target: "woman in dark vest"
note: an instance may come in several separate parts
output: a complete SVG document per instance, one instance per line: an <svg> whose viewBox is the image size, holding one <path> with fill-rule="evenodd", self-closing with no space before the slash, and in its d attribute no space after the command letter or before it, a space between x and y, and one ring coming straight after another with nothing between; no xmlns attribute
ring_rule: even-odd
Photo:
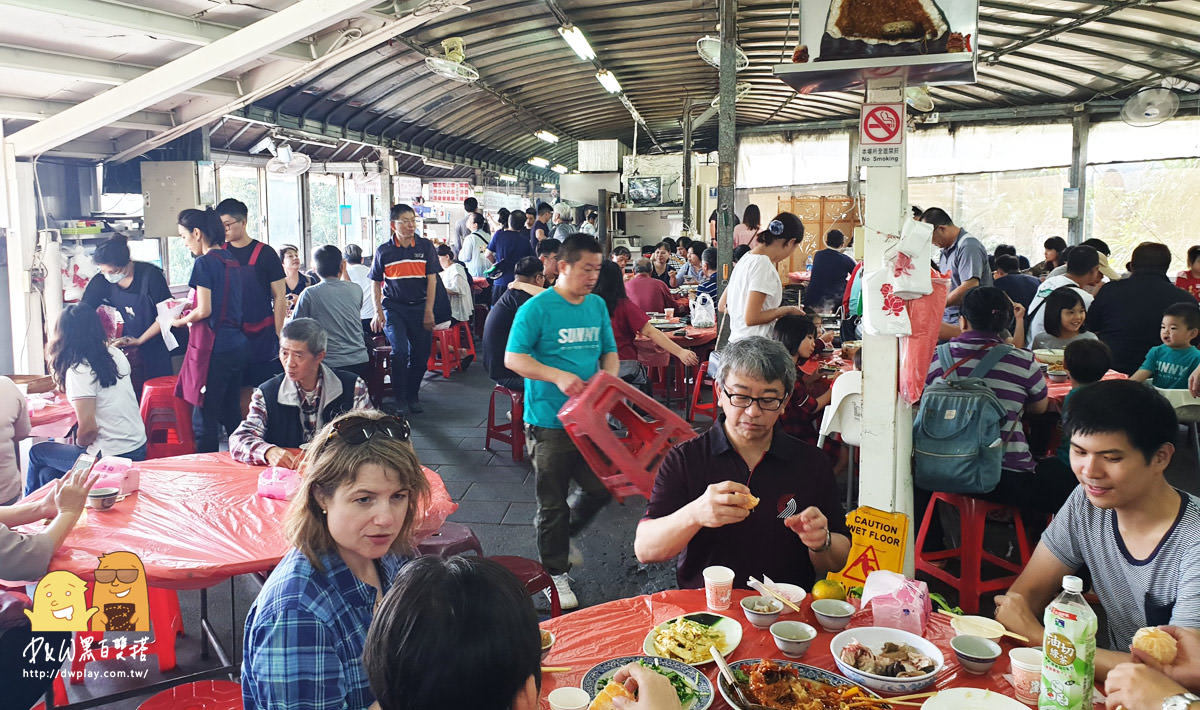
<svg viewBox="0 0 1200 710"><path fill-rule="evenodd" d="M242 290L241 265L223 248L225 230L215 210L208 208L204 210L188 209L181 212L178 219L178 232L195 258L189 284L192 289L193 309L172 323L173 327L190 326L189 341L175 394L196 407L193 424L197 439L197 452L217 452L221 425L231 434L241 421L240 390L242 375L249 358L249 344L242 330Z"/></svg>
<svg viewBox="0 0 1200 710"><path fill-rule="evenodd" d="M117 235L100 244L92 257L100 270L88 283L81 300L93 307L109 306L118 311L123 321L123 335L112 344L125 354L132 368L132 384L136 396L140 399L143 383L149 379L173 374L171 358L162 337L160 324L155 320L157 313L155 305L172 297L162 269L150 263L132 261L128 244L125 236Z"/></svg>

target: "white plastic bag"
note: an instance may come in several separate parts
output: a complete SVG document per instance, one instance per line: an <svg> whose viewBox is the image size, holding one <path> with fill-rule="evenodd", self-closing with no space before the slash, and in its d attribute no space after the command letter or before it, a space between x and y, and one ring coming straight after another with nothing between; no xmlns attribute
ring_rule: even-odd
<svg viewBox="0 0 1200 710"><path fill-rule="evenodd" d="M716 322L716 307L710 295L706 293L702 293L697 296L691 307L691 325L697 328L707 328L715 326Z"/></svg>
<svg viewBox="0 0 1200 710"><path fill-rule="evenodd" d="M889 258L892 270L895 293L904 300L911 300L932 293L932 285L929 265L932 253L932 225L907 219L902 229L902 236L894 251L884 258Z"/></svg>
<svg viewBox="0 0 1200 710"><path fill-rule="evenodd" d="M911 325L903 299L896 292L892 268L890 264L884 268L867 273L863 280L863 331L865 335L905 336L911 334Z"/></svg>

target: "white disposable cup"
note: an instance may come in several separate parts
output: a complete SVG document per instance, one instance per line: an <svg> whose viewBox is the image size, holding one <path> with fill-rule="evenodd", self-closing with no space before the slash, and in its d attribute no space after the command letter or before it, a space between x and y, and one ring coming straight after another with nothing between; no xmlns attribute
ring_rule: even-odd
<svg viewBox="0 0 1200 710"><path fill-rule="evenodd" d="M1032 705L1037 703L1040 691L1043 653L1038 648L1013 648L1009 653L1013 683L1016 693L1016 699L1023 703Z"/></svg>
<svg viewBox="0 0 1200 710"><path fill-rule="evenodd" d="M701 571L705 584L706 602L709 609L715 611L722 611L727 609L731 606L732 598L732 587L735 574L732 569L722 566L710 566Z"/></svg>
<svg viewBox="0 0 1200 710"><path fill-rule="evenodd" d="M669 319L674 317L675 313L675 308L664 308L665 317Z"/></svg>
<svg viewBox="0 0 1200 710"><path fill-rule="evenodd" d="M586 710L591 701L589 694L581 688L571 687L561 687L550 692L547 698L552 710Z"/></svg>

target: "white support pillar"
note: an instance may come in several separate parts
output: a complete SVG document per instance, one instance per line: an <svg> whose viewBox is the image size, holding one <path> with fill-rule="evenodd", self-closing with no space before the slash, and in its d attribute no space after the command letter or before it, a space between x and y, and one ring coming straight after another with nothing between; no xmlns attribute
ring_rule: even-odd
<svg viewBox="0 0 1200 710"><path fill-rule="evenodd" d="M914 533L911 464L912 410L900 398L898 389L899 343L897 337L865 336L863 351L863 427L861 451L860 504L887 511L903 512L910 519L904 572L911 577L914 565L912 552ZM882 267L885 237L873 230L898 235L907 211L906 145L902 144L900 166L867 167L868 189L863 218L866 227L865 240L864 271L870 272ZM867 102L895 101L895 96L877 96L874 82L868 82ZM902 102L903 89L902 85L899 94Z"/></svg>
<svg viewBox="0 0 1200 710"><path fill-rule="evenodd" d="M22 374L40 374L45 372L43 341L43 325L39 295L31 290L30 271L37 238L33 190L33 166L28 163L17 163L10 144L6 140L0 127L0 193L3 197L3 203L0 207L0 226L6 227L7 245L9 306L12 331L11 353L14 372Z"/></svg>

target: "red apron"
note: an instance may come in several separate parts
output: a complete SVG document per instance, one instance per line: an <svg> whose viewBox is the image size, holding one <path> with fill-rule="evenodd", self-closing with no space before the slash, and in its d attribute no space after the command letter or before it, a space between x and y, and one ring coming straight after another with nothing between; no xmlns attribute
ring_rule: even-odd
<svg viewBox="0 0 1200 710"><path fill-rule="evenodd" d="M215 340L215 332L212 327L212 315L210 317L190 324L188 344L178 377L175 395L196 407L203 407L206 382ZM226 265L222 289L221 312L217 320L218 327L224 322L229 294L230 264L240 266L232 257L222 252L226 257ZM193 309L196 304L194 290L191 295Z"/></svg>

